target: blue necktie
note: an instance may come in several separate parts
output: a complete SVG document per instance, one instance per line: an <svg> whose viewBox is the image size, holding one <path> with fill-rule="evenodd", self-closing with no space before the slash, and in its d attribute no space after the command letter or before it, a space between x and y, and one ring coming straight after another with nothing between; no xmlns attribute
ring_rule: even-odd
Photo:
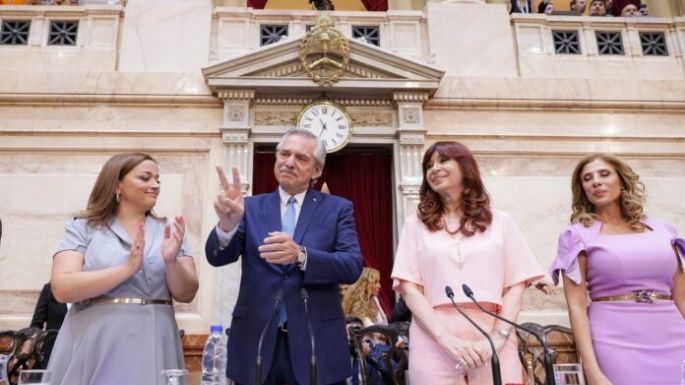
<svg viewBox="0 0 685 385"><path fill-rule="evenodd" d="M292 195L288 200L286 204L286 209L282 219L282 231L288 234L292 238L294 235L296 224L295 199ZM287 320L287 313L285 303L282 303L279 309L278 320L278 325L282 327Z"/></svg>
<svg viewBox="0 0 685 385"><path fill-rule="evenodd" d="M296 224L296 215L295 206L296 200L292 195L288 200L286 204L286 209L284 214L282 218L282 231L288 234L292 238L294 235Z"/></svg>

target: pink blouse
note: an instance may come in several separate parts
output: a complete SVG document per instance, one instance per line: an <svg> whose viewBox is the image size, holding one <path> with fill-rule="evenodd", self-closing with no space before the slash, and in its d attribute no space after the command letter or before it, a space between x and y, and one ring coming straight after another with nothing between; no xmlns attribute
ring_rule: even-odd
<svg viewBox="0 0 685 385"><path fill-rule="evenodd" d="M480 302L489 302L502 306L502 294L504 289L523 282L528 284L542 277L544 273L519 229L508 214L493 209L493 220L484 233L478 232L470 237L465 237L461 234L451 235L443 230L431 232L415 214L405 220L398 246L392 273L393 289L397 290L401 279L422 286L424 295L433 307L451 303L445 292L445 285L453 287L456 302L470 302L461 289L462 284L466 283L473 291L476 299Z"/></svg>

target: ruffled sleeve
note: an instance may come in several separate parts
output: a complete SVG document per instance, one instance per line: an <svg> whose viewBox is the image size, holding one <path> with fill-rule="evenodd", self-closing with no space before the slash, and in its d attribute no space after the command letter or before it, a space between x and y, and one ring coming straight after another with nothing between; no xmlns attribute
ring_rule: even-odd
<svg viewBox="0 0 685 385"><path fill-rule="evenodd" d="M671 243L680 261L680 265L681 269L685 272L685 241L683 237L679 237L676 228L672 225L666 222L662 222L667 231L671 234ZM651 217L650 220L654 221Z"/></svg>
<svg viewBox="0 0 685 385"><path fill-rule="evenodd" d="M567 277L577 284L581 283L582 279L578 262L578 255L585 250L585 245L577 231L573 226L570 226L560 234L558 244L558 252L556 257L549 268L549 272L553 280L555 285L559 284L561 271L564 271Z"/></svg>

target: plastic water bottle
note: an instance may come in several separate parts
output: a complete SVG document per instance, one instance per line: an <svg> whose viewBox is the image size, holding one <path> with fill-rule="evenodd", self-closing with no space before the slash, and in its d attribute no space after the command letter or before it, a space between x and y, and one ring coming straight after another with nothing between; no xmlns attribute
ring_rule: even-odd
<svg viewBox="0 0 685 385"><path fill-rule="evenodd" d="M203 353L201 381L201 385L226 385L227 381L226 374L227 352L226 339L224 338L223 327L220 325L212 325L210 328L210 334L206 342Z"/></svg>

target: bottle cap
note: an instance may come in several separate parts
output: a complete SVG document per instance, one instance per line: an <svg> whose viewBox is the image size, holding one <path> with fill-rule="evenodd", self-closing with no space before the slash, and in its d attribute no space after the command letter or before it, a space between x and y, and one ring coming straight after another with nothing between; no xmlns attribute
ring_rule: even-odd
<svg viewBox="0 0 685 385"><path fill-rule="evenodd" d="M221 325L211 325L210 328L210 333L215 332L219 332L220 334L223 330L223 326Z"/></svg>

